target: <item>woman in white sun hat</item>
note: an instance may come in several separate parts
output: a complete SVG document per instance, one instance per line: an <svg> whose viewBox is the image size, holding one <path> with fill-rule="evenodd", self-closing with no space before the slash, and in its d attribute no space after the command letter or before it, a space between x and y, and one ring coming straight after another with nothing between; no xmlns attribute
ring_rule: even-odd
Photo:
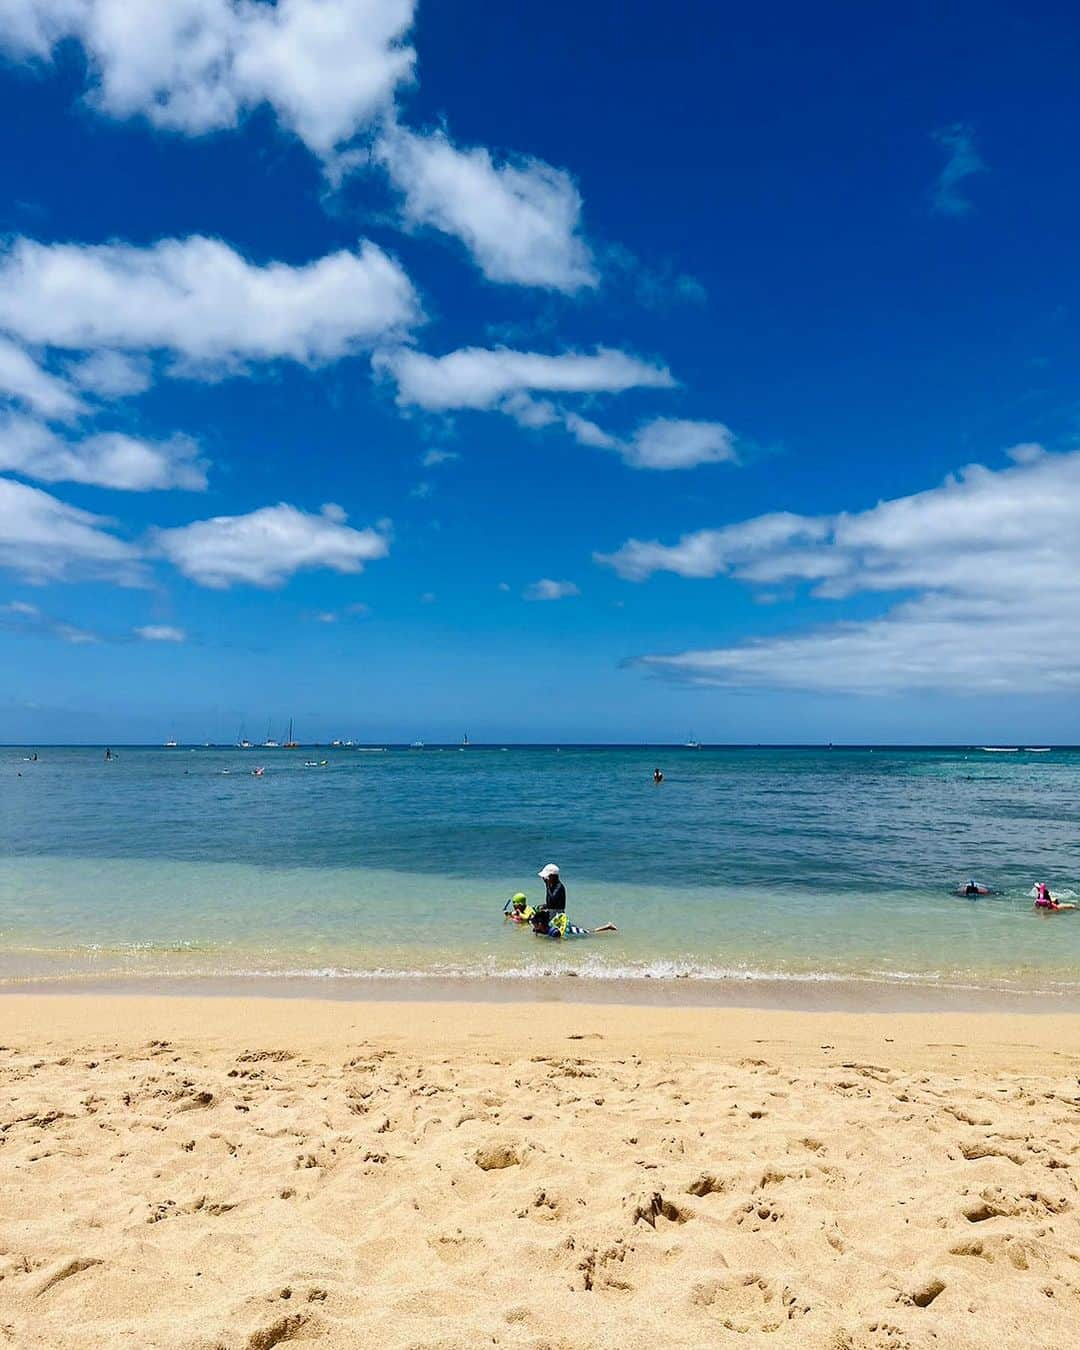
<svg viewBox="0 0 1080 1350"><path fill-rule="evenodd" d="M547 863L537 875L545 882L546 894L542 907L556 912L565 912L566 906L566 893L565 888L560 878L559 867L553 863Z"/></svg>

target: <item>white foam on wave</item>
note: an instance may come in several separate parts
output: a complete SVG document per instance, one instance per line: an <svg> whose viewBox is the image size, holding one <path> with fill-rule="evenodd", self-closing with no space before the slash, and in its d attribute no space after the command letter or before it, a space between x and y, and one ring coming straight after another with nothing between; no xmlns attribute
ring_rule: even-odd
<svg viewBox="0 0 1080 1350"><path fill-rule="evenodd" d="M163 980L254 981L281 983L288 981L376 983L442 981L519 983L574 978L597 983L654 982L659 985L687 982L713 984L856 985L922 987L943 991L975 991L1062 994L1080 993L1080 982L1042 977L1038 984L1005 977L983 979L973 973L876 969L868 971L798 971L732 966L710 966L672 959L632 964L609 964L597 957L575 965L535 961L515 966L500 966L491 960L464 964L442 963L422 968L325 966L176 968L66 971L8 973L0 976L0 987L30 984L69 985L104 978L121 982L150 977Z"/></svg>

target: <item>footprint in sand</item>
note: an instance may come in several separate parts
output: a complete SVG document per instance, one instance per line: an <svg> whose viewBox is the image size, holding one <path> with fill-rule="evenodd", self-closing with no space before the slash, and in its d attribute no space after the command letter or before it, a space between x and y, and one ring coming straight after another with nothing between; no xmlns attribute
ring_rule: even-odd
<svg viewBox="0 0 1080 1350"><path fill-rule="evenodd" d="M645 1223L656 1230L660 1220L679 1225L687 1223L693 1216L689 1210L683 1209L669 1201L660 1192L654 1192L646 1196L635 1199L630 1199L627 1203L632 1215L631 1224Z"/></svg>
<svg viewBox="0 0 1080 1350"><path fill-rule="evenodd" d="M742 1335L777 1332L787 1323L802 1318L810 1309L788 1286L755 1273L727 1275L696 1284L689 1295L691 1305L716 1317L726 1329Z"/></svg>
<svg viewBox="0 0 1080 1350"><path fill-rule="evenodd" d="M1064 1197L1052 1197L1039 1192L1031 1192L1020 1194L1011 1193L998 1186L981 1191L978 1200L967 1205L963 1210L963 1216L971 1223L981 1223L1000 1217L1042 1219L1065 1211L1070 1208L1069 1201Z"/></svg>

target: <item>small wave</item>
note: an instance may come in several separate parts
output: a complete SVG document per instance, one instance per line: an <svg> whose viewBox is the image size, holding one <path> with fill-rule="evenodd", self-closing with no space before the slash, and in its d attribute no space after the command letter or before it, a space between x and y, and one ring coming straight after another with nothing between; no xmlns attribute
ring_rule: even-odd
<svg viewBox="0 0 1080 1350"><path fill-rule="evenodd" d="M537 961L515 966L498 966L492 961L456 964L443 963L421 968L322 966L269 967L257 965L184 968L88 969L77 971L23 972L0 975L0 988L25 985L71 986L104 979L119 984L146 979L181 982L202 981L353 983L359 984L444 982L512 984L572 979L615 985L648 981L660 985L682 982L711 985L740 985L920 987L945 992L988 992L1067 995L1080 994L1080 982L1041 975L1038 982L1002 975L984 976L977 972L874 969L867 971L788 970L732 966L709 966L676 959L617 965L594 960L575 965Z"/></svg>

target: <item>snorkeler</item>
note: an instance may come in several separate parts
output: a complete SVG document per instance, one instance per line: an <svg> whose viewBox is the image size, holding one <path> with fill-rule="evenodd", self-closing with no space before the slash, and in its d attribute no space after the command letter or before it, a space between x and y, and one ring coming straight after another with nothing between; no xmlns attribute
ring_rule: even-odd
<svg viewBox="0 0 1080 1350"><path fill-rule="evenodd" d="M1077 905L1070 903L1062 903L1053 897L1046 883L1036 883L1035 890L1036 894L1034 905L1036 909L1045 912L1051 912L1077 910Z"/></svg>
<svg viewBox="0 0 1080 1350"><path fill-rule="evenodd" d="M504 915L506 919L520 924L529 922L535 913L534 909L528 905L526 894L519 892L510 897L504 906Z"/></svg>
<svg viewBox="0 0 1080 1350"><path fill-rule="evenodd" d="M653 775L653 782L657 785L662 784L664 780L664 775L661 769L655 768Z"/></svg>

